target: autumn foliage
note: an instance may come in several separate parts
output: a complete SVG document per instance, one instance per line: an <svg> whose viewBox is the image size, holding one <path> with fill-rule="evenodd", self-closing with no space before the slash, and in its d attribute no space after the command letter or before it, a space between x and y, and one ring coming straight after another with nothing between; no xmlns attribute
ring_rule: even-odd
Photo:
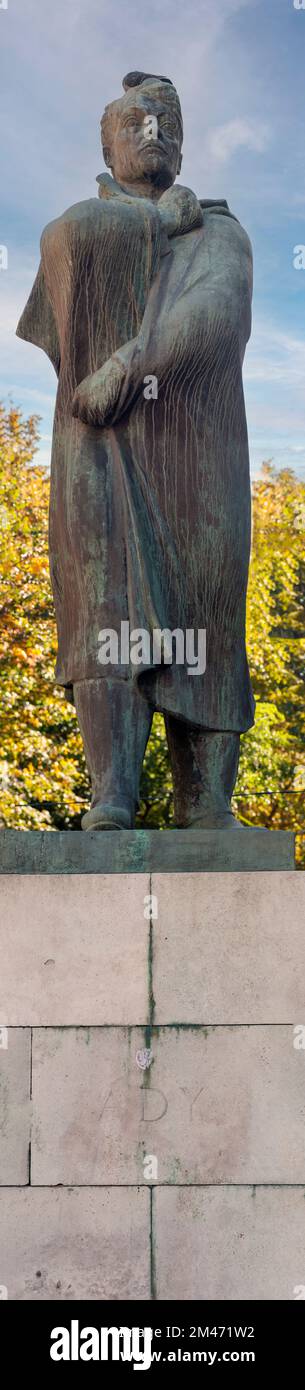
<svg viewBox="0 0 305 1390"><path fill-rule="evenodd" d="M11 410L7 416L2 408L0 414L0 660L1 682L0 719L0 812L2 824L27 829L61 829L79 825L81 812L89 796L89 791L82 750L73 708L67 702L62 691L54 685L56 638L48 562L48 508L49 480L45 471L34 462L37 439L37 421L34 416L25 422L18 411Z"/></svg>

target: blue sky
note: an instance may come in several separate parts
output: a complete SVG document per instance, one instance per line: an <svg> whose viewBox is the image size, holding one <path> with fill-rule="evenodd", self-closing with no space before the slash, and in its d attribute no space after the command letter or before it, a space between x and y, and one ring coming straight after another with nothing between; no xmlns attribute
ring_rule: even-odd
<svg viewBox="0 0 305 1390"><path fill-rule="evenodd" d="M56 377L44 354L15 338L15 327L35 276L39 258L39 240L43 226L72 203L96 193L95 177L103 168L98 124L105 103L121 94L121 77L130 69L165 72L177 85L183 109L185 133L181 180L201 197L224 197L249 233L253 244L255 268L253 335L246 357L244 374L252 473L258 474L263 459L272 458L278 467L289 464L305 479L305 271L293 269L293 247L305 244L305 7L295 8L293 0L85 0L9 0L0 2L1 100L1 190L0 243L8 248L8 269L0 271L0 398L41 416L40 460L49 463Z"/></svg>

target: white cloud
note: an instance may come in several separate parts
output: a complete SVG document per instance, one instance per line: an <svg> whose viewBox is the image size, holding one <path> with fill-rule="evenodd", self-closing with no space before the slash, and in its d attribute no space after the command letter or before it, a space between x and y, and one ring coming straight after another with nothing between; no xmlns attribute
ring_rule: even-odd
<svg viewBox="0 0 305 1390"><path fill-rule="evenodd" d="M305 407L304 386L305 364L305 340L293 332L282 329L273 320L266 317L254 320L253 335L247 350L244 371L244 377L252 475L255 476L257 467L264 459L271 458L277 467L293 467L299 476L303 476L305 460Z"/></svg>
<svg viewBox="0 0 305 1390"><path fill-rule="evenodd" d="M243 147L258 153L263 153L269 145L271 134L268 126L256 120L250 120L243 118L236 118L208 132L207 143L210 155L220 163L225 163L239 149Z"/></svg>
<svg viewBox="0 0 305 1390"><path fill-rule="evenodd" d="M278 382L285 388L292 387L301 388L304 396L305 358L305 337L299 338L290 332L281 330L271 321L254 321L252 339L248 347L244 370L244 382Z"/></svg>

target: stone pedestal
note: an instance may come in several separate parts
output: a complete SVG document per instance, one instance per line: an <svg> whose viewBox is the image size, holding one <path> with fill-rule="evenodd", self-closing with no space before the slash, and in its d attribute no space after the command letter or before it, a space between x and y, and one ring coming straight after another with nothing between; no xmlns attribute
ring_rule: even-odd
<svg viewBox="0 0 305 1390"><path fill-rule="evenodd" d="M304 1108L305 1056L305 874L294 872L293 836L283 833L124 832L99 835L18 833L8 831L1 834L0 915L0 1285L11 1299L252 1299L291 1300L305 1280L305 1131Z"/></svg>

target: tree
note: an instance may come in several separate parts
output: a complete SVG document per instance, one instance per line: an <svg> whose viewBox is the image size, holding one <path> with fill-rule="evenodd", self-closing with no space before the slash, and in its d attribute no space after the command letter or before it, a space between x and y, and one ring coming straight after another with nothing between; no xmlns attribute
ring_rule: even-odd
<svg viewBox="0 0 305 1390"><path fill-rule="evenodd" d="M263 466L262 476L253 486L253 537L248 600L248 644L252 681L257 704L255 726L243 740L236 799L239 815L245 822L305 831L304 799L305 779L305 719L304 696L305 661L305 485L288 469L277 472L268 464ZM304 841L298 840L298 856L302 859Z"/></svg>
<svg viewBox="0 0 305 1390"><path fill-rule="evenodd" d="M2 824L27 829L61 829L80 825L80 816L90 794L74 709L66 702L63 691L54 687L54 666L56 651L56 634L48 565L48 512L49 480L45 470L33 462L37 443L37 417L24 421L19 411L12 409L7 414L0 408L0 665L1 685L0 718L1 757L0 766L0 811Z"/></svg>

